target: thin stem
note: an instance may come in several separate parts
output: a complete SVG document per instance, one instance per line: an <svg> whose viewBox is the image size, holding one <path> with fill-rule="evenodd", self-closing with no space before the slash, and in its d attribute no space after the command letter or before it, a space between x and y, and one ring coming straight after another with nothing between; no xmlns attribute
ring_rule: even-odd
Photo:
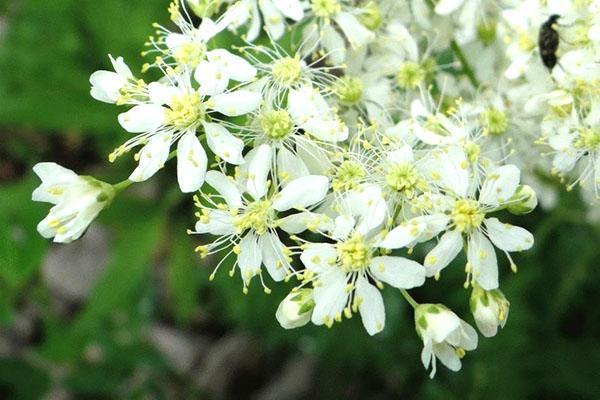
<svg viewBox="0 0 600 400"><path fill-rule="evenodd" d="M475 88L479 88L479 83L472 68L466 58L460 47L454 39L451 43L451 48L453 52L460 62L461 64L463 73L467 76L470 82Z"/></svg>
<svg viewBox="0 0 600 400"><path fill-rule="evenodd" d="M113 185L113 189L114 189L116 193L119 193L126 189L134 183L134 182L128 179L125 180Z"/></svg>
<svg viewBox="0 0 600 400"><path fill-rule="evenodd" d="M400 291L402 295L413 308L414 309L416 309L419 305L414 299L408 292L408 291L404 289L400 289Z"/></svg>

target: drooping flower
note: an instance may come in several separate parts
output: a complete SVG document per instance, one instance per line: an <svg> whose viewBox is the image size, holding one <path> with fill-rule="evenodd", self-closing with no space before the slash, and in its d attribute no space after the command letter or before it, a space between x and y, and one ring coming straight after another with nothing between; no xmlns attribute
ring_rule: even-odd
<svg viewBox="0 0 600 400"><path fill-rule="evenodd" d="M41 185L35 189L32 195L32 200L54 204L49 213L38 225L38 232L45 238L53 238L56 243L69 243L80 238L99 213L110 204L115 194L114 186L87 176L81 176L70 170L55 163L44 162L37 164L32 168L42 181Z"/></svg>
<svg viewBox="0 0 600 400"><path fill-rule="evenodd" d="M453 371L459 371L462 366L461 360L467 352L473 350L477 347L478 339L475 329L442 304L419 304L415 310L415 324L417 332L423 342L424 346L421 355L421 360L426 370L431 366L430 378L435 376L437 369L437 358L448 368Z"/></svg>
<svg viewBox="0 0 600 400"><path fill-rule="evenodd" d="M486 337L492 337L496 335L499 327L504 328L507 321L510 304L501 291L497 289L490 291L486 291L475 285L474 285L470 300L470 307L479 331Z"/></svg>

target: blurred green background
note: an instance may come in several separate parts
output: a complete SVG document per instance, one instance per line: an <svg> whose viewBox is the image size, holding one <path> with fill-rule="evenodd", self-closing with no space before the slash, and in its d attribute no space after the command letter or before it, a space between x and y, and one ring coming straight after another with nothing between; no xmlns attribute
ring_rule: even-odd
<svg viewBox="0 0 600 400"><path fill-rule="evenodd" d="M441 367L436 378L430 381L418 358L422 347L414 330L411 311L394 290L385 288L387 325L383 333L369 338L357 317L329 329L309 326L292 332L280 329L273 315L287 288L277 287L269 297L256 286L244 297L240 280L220 273L212 283L207 282L213 261L202 263L193 254L194 240L184 233L194 223L192 201L177 192L172 166L165 169L152 181L121 195L80 241L67 246L53 245L37 235L36 226L50 207L29 200L38 181L30 169L38 161L56 161L72 169L114 183L127 177L133 165L125 159L109 166L106 155L127 136L116 123L117 108L91 100L87 78L95 70L109 67L107 54L122 55L134 67L144 63L139 53L154 21L167 22L167 0L0 0L0 398L17 399L337 399L591 399L600 397L600 290L598 268L600 228L585 222L585 209L576 194L563 195L558 208L550 214L538 211L518 221L536 234L536 248L516 258L520 273L514 275L503 262L501 287L512 304L507 325L494 339L481 338L478 351L466 355L461 373L452 373ZM471 323L467 291L462 289L464 261L458 260L441 279L413 292L417 300L445 303Z"/></svg>

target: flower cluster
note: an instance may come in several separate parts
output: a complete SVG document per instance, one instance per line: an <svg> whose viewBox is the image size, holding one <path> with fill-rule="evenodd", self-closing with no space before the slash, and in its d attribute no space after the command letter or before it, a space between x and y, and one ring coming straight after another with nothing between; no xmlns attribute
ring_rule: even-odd
<svg viewBox="0 0 600 400"><path fill-rule="evenodd" d="M44 183L34 192L34 199L57 204L39 227L40 233L61 243L76 240L104 207L125 187L150 178L176 157L178 185L183 193L193 193L197 222L187 233L199 236L198 255L214 264L211 280L224 265L232 276L239 274L244 293L258 280L267 294L272 283L296 283L275 314L286 330L308 324L332 326L358 314L369 335L380 333L387 323L382 290L390 285L414 310L416 332L423 342L422 362L436 374L436 359L452 370L460 369L465 352L477 348L477 331L442 304L418 303L408 291L440 276L462 252L466 260L464 289L471 289L470 304L475 324L483 336L493 336L507 322L509 303L499 288L501 270L518 271L511 254L532 248L535 239L526 229L501 221L531 212L537 205L539 189L543 205L551 206L554 191L539 180L539 170L558 175L570 188L579 183L597 198L600 188L600 1L552 1L412 0L188 0L171 2L169 26L158 25L143 54L150 58L141 71L155 70L162 78L149 83L135 75L122 58L110 58L114 71L97 71L90 77L92 97L124 108L117 121L132 136L108 156L111 162L133 151L137 166L126 181L113 186L51 164L40 164L34 168ZM552 158L534 156L538 149Z"/></svg>

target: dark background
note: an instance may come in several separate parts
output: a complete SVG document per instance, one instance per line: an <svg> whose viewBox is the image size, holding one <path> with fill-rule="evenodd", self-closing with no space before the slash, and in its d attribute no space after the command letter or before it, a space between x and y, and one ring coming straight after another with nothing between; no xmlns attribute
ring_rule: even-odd
<svg viewBox="0 0 600 400"><path fill-rule="evenodd" d="M172 167L164 169L150 182L135 187L116 200L81 240L70 245L54 245L40 238L35 228L50 206L29 201L38 181L30 169L38 161L55 161L84 174L90 174L109 182L121 181L132 171L132 162L124 159L110 166L106 155L127 137L116 122L117 108L94 101L89 95L88 76L95 70L109 67L107 54L122 55L136 70L144 61L139 53L153 22L168 23L167 0L0 0L0 399L179 399L183 398L240 399L342 399L599 399L600 389L599 226L585 223L585 209L576 193L563 194L558 207L551 214L539 210L517 221L535 234L536 247L516 258L519 274L512 274L505 259L501 264L502 288L512 305L507 325L494 339L480 338L480 347L465 358L462 371L454 374L441 367L432 381L418 359L421 349L409 308L392 288L385 288L387 323L383 333L369 338L357 317L329 329L309 326L291 332L280 329L273 314L289 287L273 286L273 294L266 296L255 282L248 295L242 295L240 278L229 279L224 269L212 283L207 280L215 260L199 261L192 252L197 242L184 233L194 222L192 200L178 193ZM413 292L418 301L444 302L472 324L468 308L469 292L462 289L464 260L459 260L437 281Z"/></svg>

